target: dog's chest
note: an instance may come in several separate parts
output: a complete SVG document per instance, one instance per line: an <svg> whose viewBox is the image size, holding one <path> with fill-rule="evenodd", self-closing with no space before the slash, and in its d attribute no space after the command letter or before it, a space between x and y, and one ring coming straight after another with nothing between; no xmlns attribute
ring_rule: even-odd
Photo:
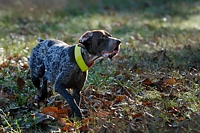
<svg viewBox="0 0 200 133"><path fill-rule="evenodd" d="M62 76L64 81L69 82L70 85L68 86L73 86L74 84L78 84L79 82L83 82L80 80L85 80L86 76L86 74L82 73L76 63L74 56L73 49L71 46L63 45L54 45L56 46L52 46L48 51L46 57L44 61L45 65L45 74L49 81L53 83L54 83L56 79L58 76Z"/></svg>

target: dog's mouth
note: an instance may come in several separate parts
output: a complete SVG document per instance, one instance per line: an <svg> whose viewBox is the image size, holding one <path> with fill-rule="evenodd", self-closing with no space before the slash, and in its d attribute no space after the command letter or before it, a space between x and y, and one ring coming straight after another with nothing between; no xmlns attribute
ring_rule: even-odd
<svg viewBox="0 0 200 133"><path fill-rule="evenodd" d="M108 58L111 59L119 53L119 51L120 47L118 45L114 50L110 52L106 51L102 51L101 53L104 58Z"/></svg>

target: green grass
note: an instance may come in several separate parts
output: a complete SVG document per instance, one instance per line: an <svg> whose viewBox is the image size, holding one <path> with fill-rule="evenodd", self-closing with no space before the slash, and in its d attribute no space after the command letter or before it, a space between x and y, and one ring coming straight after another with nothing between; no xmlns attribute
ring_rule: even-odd
<svg viewBox="0 0 200 133"><path fill-rule="evenodd" d="M70 44L76 44L79 38L85 31L95 29L104 29L110 32L113 36L122 39L121 51L118 56L111 62L107 60L99 61L91 68L86 84L82 93L83 99L81 106L89 111L87 115L89 120L86 123L74 122L72 129L78 133L84 125L88 132L106 131L111 132L117 131L122 132L196 132L200 130L199 124L200 116L200 82L199 78L200 74L200 17L199 13L200 9L200 2L197 0L158 1L154 0L150 1L136 0L91 1L70 0L57 2L53 1L45 2L29 0L30 1L9 1L4 2L0 1L0 28L0 106L1 110L0 115L0 132L23 132L27 131L32 132L36 131L41 132L47 131L62 127L58 122L47 120L47 122L36 123L37 118L33 118L31 114L41 111L42 107L39 109L35 107L33 101L36 90L32 85L27 64L27 58L30 54L30 50L37 44L36 40L38 37L45 38L56 38L64 41ZM175 83L163 85L169 77L175 79ZM155 85L146 85L143 81L148 78ZM18 80L19 78L26 83L22 86ZM57 99L53 105L55 106L60 99ZM122 95L127 96L119 100ZM49 127L49 130L44 129L45 126ZM16 113L12 114L13 109ZM28 110L24 109L26 106Z"/></svg>

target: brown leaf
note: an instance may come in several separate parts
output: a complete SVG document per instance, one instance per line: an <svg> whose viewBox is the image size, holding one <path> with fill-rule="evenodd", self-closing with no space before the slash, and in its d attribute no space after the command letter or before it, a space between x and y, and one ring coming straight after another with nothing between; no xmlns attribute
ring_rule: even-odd
<svg viewBox="0 0 200 133"><path fill-rule="evenodd" d="M58 107L54 107L48 106L50 107L44 107L41 112L45 114L51 112L55 112L55 114L58 110Z"/></svg>
<svg viewBox="0 0 200 133"><path fill-rule="evenodd" d="M133 114L132 117L134 119L140 117L144 116L143 115L142 113L136 113L138 114Z"/></svg>
<svg viewBox="0 0 200 133"><path fill-rule="evenodd" d="M88 127L90 126L84 125L82 126L78 129L82 132L88 132L90 128Z"/></svg>
<svg viewBox="0 0 200 133"><path fill-rule="evenodd" d="M153 105L152 101L148 100L144 101L142 103L143 106L153 106Z"/></svg>
<svg viewBox="0 0 200 133"><path fill-rule="evenodd" d="M94 117L90 118L84 118L82 121L83 124L93 124L94 122Z"/></svg>
<svg viewBox="0 0 200 133"><path fill-rule="evenodd" d="M65 126L66 121L67 120L63 118L59 118L58 121L58 122L61 126Z"/></svg>
<svg viewBox="0 0 200 133"><path fill-rule="evenodd" d="M152 83L149 78L147 78L143 80L142 83L143 85L152 86Z"/></svg>
<svg viewBox="0 0 200 133"><path fill-rule="evenodd" d="M68 115L68 110L65 108L61 108L63 109L58 109L56 112L57 115L61 117L65 117L65 119Z"/></svg>
<svg viewBox="0 0 200 133"><path fill-rule="evenodd" d="M24 65L22 67L26 69L30 68L29 67L27 63L24 63Z"/></svg>
<svg viewBox="0 0 200 133"><path fill-rule="evenodd" d="M163 81L165 82L162 84L167 84L174 85L176 82L177 81L173 78L169 78Z"/></svg>
<svg viewBox="0 0 200 133"><path fill-rule="evenodd" d="M68 125L64 125L66 126L63 126L61 130L65 132L71 131L69 130L71 129Z"/></svg>
<svg viewBox="0 0 200 133"><path fill-rule="evenodd" d="M177 120L180 122L186 119L183 117L179 117Z"/></svg>
<svg viewBox="0 0 200 133"><path fill-rule="evenodd" d="M23 78L18 77L17 80L17 85L19 90L22 90L25 84L25 80L24 82Z"/></svg>
<svg viewBox="0 0 200 133"><path fill-rule="evenodd" d="M57 110L57 114L63 114L67 112L68 110L66 108L62 108Z"/></svg>
<svg viewBox="0 0 200 133"><path fill-rule="evenodd" d="M45 114L51 115L52 116L56 118L61 117L65 117L65 119L68 115L68 109L67 108L63 108L59 109L58 107L54 107L51 106L43 108L41 112Z"/></svg>
<svg viewBox="0 0 200 133"><path fill-rule="evenodd" d="M102 103L103 103L105 108L110 108L110 107L112 104L112 102L107 100L103 100Z"/></svg>
<svg viewBox="0 0 200 133"><path fill-rule="evenodd" d="M48 115L53 116L55 118L59 117L58 116L57 112L58 110L58 108L56 107L52 107L51 106L43 108L41 112Z"/></svg>
<svg viewBox="0 0 200 133"><path fill-rule="evenodd" d="M114 101L116 102L114 103L118 103L123 101L126 97L126 95L120 95L116 97Z"/></svg>
<svg viewBox="0 0 200 133"><path fill-rule="evenodd" d="M58 121L58 122L62 127L62 131L66 131L64 132L69 131L73 128L73 125L74 127L73 123L69 122L67 122L65 118L60 118Z"/></svg>

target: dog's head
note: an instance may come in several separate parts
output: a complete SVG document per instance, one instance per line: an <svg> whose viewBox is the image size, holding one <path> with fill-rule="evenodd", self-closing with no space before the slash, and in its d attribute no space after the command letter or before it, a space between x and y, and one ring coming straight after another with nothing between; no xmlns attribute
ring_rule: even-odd
<svg viewBox="0 0 200 133"><path fill-rule="evenodd" d="M120 47L120 45L121 41L119 39L112 37L113 36L106 31L102 30L94 30L92 31L88 31L86 32L80 37L79 42L80 43L86 48L89 53L97 56L101 56L112 59L114 56L118 54Z"/></svg>

